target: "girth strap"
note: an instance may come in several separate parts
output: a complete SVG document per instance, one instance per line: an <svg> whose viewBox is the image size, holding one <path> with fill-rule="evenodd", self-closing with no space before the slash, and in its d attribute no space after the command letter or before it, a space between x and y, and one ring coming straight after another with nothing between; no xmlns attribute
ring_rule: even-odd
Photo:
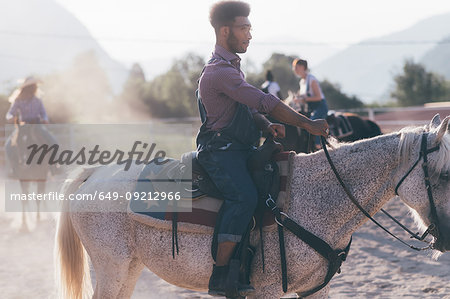
<svg viewBox="0 0 450 299"><path fill-rule="evenodd" d="M280 253L280 257L282 276L282 288L284 293L288 292L287 291L287 266L285 250L284 230L282 225L277 225L278 231L279 241Z"/></svg>
<svg viewBox="0 0 450 299"><path fill-rule="evenodd" d="M323 283L316 287L308 291L303 292L299 294L302 298L308 296L320 290L325 287L336 273L340 273L340 267L343 261L346 261L352 239L344 250L335 250L327 243L312 233L302 227L290 218L278 208L273 200L267 200L266 204L275 216L279 228L280 250L282 265L282 278L283 292L287 293L287 273L284 240L283 228L287 229L311 247L329 262L328 270Z"/></svg>
<svg viewBox="0 0 450 299"><path fill-rule="evenodd" d="M178 217L177 206L176 201L173 201L174 207L173 206L172 219L172 256L174 260L175 258L175 249L177 255L179 254L178 235Z"/></svg>
<svg viewBox="0 0 450 299"><path fill-rule="evenodd" d="M178 224L177 226L178 220L178 214L175 210L172 214L172 256L174 260L175 258L175 249L177 255L179 254L178 237Z"/></svg>

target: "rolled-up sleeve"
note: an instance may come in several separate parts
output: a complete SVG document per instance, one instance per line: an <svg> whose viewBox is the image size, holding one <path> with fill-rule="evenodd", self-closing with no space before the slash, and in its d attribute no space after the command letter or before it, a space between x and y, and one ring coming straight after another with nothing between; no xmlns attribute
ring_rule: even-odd
<svg viewBox="0 0 450 299"><path fill-rule="evenodd" d="M269 113L280 103L279 99L271 94L267 94L246 82L238 70L231 66L225 67L221 66L215 73L216 78L215 79L217 89L236 101L244 104L251 108L255 109L260 112Z"/></svg>

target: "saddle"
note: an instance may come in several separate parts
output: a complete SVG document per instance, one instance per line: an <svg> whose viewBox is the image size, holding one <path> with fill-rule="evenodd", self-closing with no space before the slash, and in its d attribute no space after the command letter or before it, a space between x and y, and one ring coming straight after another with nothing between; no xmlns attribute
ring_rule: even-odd
<svg viewBox="0 0 450 299"><path fill-rule="evenodd" d="M191 184L191 189L185 189L184 198L189 198L195 200L203 197L207 195L217 198L221 198L221 194L207 173L203 168L197 159L197 151L193 151L182 154L180 161L180 165L184 165L185 169L182 169L183 173L183 179L189 180L188 176L191 176L192 183Z"/></svg>
<svg viewBox="0 0 450 299"><path fill-rule="evenodd" d="M141 171L134 190L138 194L153 194L174 191L179 192L181 200L177 201L178 219L181 223L179 230L187 232L196 232L206 234L211 234L217 218L223 199L217 188L196 158L196 152L188 152L183 154L180 160L166 159L164 164L149 162ZM261 178L265 173L272 174L274 184L270 183L271 194L278 194L277 202L281 208L285 206L289 193L290 166L295 152L285 152L277 153L280 146L265 142L248 162L248 168L252 170L254 180L260 182L255 184L263 191L262 187L268 187ZM168 201L160 200L161 201L130 200L128 207L129 215L137 221L148 225L165 229L172 229L168 222L173 220L172 205L167 206ZM265 209L261 222L266 229L271 230L275 223L274 218L269 210Z"/></svg>
<svg viewBox="0 0 450 299"><path fill-rule="evenodd" d="M353 128L347 116L343 114L331 113L333 114L328 115L326 119L329 125L331 135L337 138L337 139L341 139L351 135L353 134Z"/></svg>
<svg viewBox="0 0 450 299"><path fill-rule="evenodd" d="M203 168L197 159L197 151L192 151L183 154L180 160L172 160L168 166L167 171L163 171L159 174L157 179L162 179L167 178L170 180L177 181L182 186L176 189L181 192L181 198L188 199L197 200L206 196L222 199L222 195L207 173ZM248 168L254 180L258 190L260 190L267 187L260 177L261 173L265 171L270 171L274 168L272 164L276 162L273 159L275 154L282 151L282 145L274 141L269 137L264 144L258 148L256 152L251 157L248 162ZM279 174L276 173L277 177L272 178L274 182L279 181ZM155 191L168 191L166 190L158 190L158 185ZM273 193L277 193L275 189Z"/></svg>
<svg viewBox="0 0 450 299"><path fill-rule="evenodd" d="M179 199L176 204L179 213L172 212L173 205L167 201L149 201L134 200L129 203L129 213L139 221L160 227L165 227L164 222L174 218L174 214L178 214L178 220L183 221L182 231L191 224L197 225L196 231L200 230L206 232L205 227L214 227L215 223L223 198L221 193L197 159L197 151L183 153L180 160L166 159L164 164L150 162L142 169L135 188L135 193L144 194L166 193L176 191ZM281 201L280 206L284 206L287 186L287 178L289 174L289 162L295 152L280 152L282 148L281 144L274 142L272 138L267 138L265 143L257 149L248 162L248 168L257 188L261 203L264 205L268 191L275 202L279 193L281 194ZM275 223L269 212L263 215L261 222L265 226L270 226ZM155 219L162 221L156 224ZM262 217L254 217L259 219Z"/></svg>

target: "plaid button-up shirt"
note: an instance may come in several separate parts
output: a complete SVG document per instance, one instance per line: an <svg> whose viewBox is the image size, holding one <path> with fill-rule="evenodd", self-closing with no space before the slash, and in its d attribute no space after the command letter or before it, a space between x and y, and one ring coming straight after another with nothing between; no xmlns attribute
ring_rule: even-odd
<svg viewBox="0 0 450 299"><path fill-rule="evenodd" d="M240 68L240 60L239 56L230 52L217 44L212 55L212 60L205 68L199 82L199 93L206 111L207 117L206 128L217 131L227 126L231 121L234 115L239 101L251 108L253 113L260 112L270 113L280 101L277 97L263 92L245 81L244 75Z"/></svg>
<svg viewBox="0 0 450 299"><path fill-rule="evenodd" d="M38 119L42 121L48 121L48 119L46 111L41 100L35 96L30 99L19 99L14 101L9 110L6 116L7 119L10 119L14 117L18 116L20 121L22 121L26 123L35 121Z"/></svg>

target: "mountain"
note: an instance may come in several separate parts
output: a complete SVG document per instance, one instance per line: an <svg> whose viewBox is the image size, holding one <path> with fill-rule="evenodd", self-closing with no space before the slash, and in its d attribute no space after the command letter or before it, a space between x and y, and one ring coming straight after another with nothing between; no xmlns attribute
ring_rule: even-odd
<svg viewBox="0 0 450 299"><path fill-rule="evenodd" d="M108 55L77 18L53 0L15 0L13 1L0 1L0 92L4 92L14 86L17 79L33 74L42 75L66 68L73 62L73 58L82 53L93 50L100 64L107 74L113 91L117 93L121 88L128 75L127 69Z"/></svg>
<svg viewBox="0 0 450 299"><path fill-rule="evenodd" d="M367 102L375 100L387 100L382 98L393 85L393 77L400 72L406 58L413 58L418 61L440 41L450 35L450 13L447 13L429 18L421 21L410 27L405 30L381 37L366 40L345 49L325 60L311 71L322 79L326 79L340 84L344 92L357 95L362 99Z"/></svg>
<svg viewBox="0 0 450 299"><path fill-rule="evenodd" d="M450 80L450 36L445 37L440 43L430 50L426 52L420 62L426 65L427 69L445 76L447 80Z"/></svg>

